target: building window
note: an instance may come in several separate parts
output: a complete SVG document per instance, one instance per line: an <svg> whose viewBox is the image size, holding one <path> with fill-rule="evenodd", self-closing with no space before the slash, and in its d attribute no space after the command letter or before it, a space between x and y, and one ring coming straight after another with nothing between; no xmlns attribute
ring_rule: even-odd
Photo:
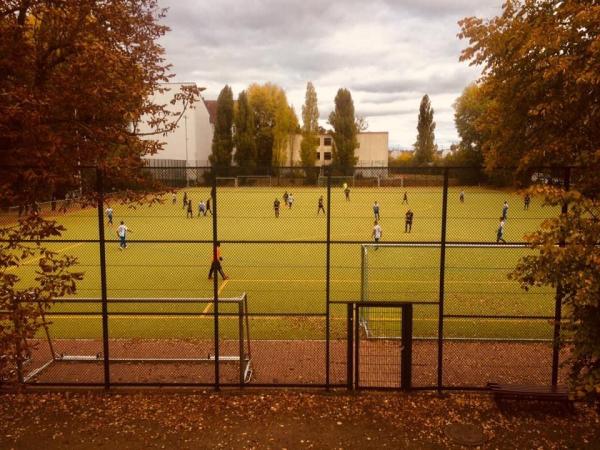
<svg viewBox="0 0 600 450"><path fill-rule="evenodd" d="M332 153L330 152L324 152L324 160L331 160L332 156Z"/></svg>
<svg viewBox="0 0 600 450"><path fill-rule="evenodd" d="M332 138L330 137L325 137L324 140L324 146L331 146L332 144Z"/></svg>
<svg viewBox="0 0 600 450"><path fill-rule="evenodd" d="M317 151L316 154L316 159L319 160L320 160L320 152Z"/></svg>

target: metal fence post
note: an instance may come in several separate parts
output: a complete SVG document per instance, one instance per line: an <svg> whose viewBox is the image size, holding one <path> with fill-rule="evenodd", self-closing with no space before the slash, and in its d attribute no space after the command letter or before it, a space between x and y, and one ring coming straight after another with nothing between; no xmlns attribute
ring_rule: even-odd
<svg viewBox="0 0 600 450"><path fill-rule="evenodd" d="M401 362L401 389L407 391L412 388L412 339L413 307L413 303L408 303L401 308L402 320L402 339Z"/></svg>
<svg viewBox="0 0 600 450"><path fill-rule="evenodd" d="M353 339L354 333L354 307L353 303L348 303L347 306L347 378L346 382L348 391L353 389L353 371L354 373L353 364L354 357L353 353L354 345Z"/></svg>
<svg viewBox="0 0 600 450"><path fill-rule="evenodd" d="M239 374L240 388L244 388L244 366L245 360L244 353L243 338L244 334L243 325L243 302L238 302L238 325L239 363Z"/></svg>
<svg viewBox="0 0 600 450"><path fill-rule="evenodd" d="M559 360L560 354L560 340L562 311L562 303L563 293L561 281L559 281L556 288L554 321L553 334L552 370L551 381L552 386L556 387L558 383ZM566 193L570 188L570 167L566 167L564 174L564 189ZM561 215L566 215L568 211L568 204L564 201L561 210ZM564 236L560 236L559 247L565 247L565 241Z"/></svg>
<svg viewBox="0 0 600 450"><path fill-rule="evenodd" d="M215 370L215 390L220 390L219 355L219 305L218 301L219 289L219 283L218 279L219 275L218 271L214 271L213 276L214 327L214 334ZM212 214L213 236L213 264L217 259L217 244L218 240L217 227L217 173L215 169L212 181L211 195L213 204Z"/></svg>
<svg viewBox="0 0 600 450"><path fill-rule="evenodd" d="M442 378L443 372L443 333L444 307L445 267L446 245L447 210L448 188L449 169L445 167L444 171L442 212L441 231L440 262L439 288L438 319L438 341L437 376L437 390L441 391L443 382Z"/></svg>
<svg viewBox="0 0 600 450"><path fill-rule="evenodd" d="M21 325L22 317L20 305L20 298L15 297L13 300L13 319L15 331L16 338L15 343L15 358L17 373L17 381L21 386L24 382L23 369L22 348Z"/></svg>
<svg viewBox="0 0 600 450"><path fill-rule="evenodd" d="M330 384L330 258L331 236L331 171L328 169L327 176L327 208L326 231L326 349L325 349L326 378L325 382L327 391L329 390Z"/></svg>
<svg viewBox="0 0 600 450"><path fill-rule="evenodd" d="M100 168L96 168L97 198L97 208L99 232L100 269L101 281L102 324L103 353L104 375L104 386L107 391L110 387L109 345L108 314L107 291L106 259L105 254L105 246L104 209L104 193L103 172Z"/></svg>

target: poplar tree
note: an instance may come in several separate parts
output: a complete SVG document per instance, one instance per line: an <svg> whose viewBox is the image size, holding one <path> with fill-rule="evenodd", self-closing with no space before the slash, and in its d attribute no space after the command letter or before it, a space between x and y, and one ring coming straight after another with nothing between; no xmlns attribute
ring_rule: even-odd
<svg viewBox="0 0 600 450"><path fill-rule="evenodd" d="M221 91L217 100L217 111L212 146L212 153L209 157L212 166L219 170L227 170L231 165L231 158L233 150L233 139L232 135L233 115L233 92L227 84Z"/></svg>
<svg viewBox="0 0 600 450"><path fill-rule="evenodd" d="M344 174L351 174L354 166L357 160L354 153L357 146L357 131L354 105L350 91L344 88L340 88L335 98L335 110L329 115L329 123L333 126L334 130L333 138L334 142L332 167Z"/></svg>
<svg viewBox="0 0 600 450"><path fill-rule="evenodd" d="M434 132L436 124L433 119L434 111L431 106L430 100L427 94L422 97L419 113L417 128L418 132L417 139L414 145L415 153L414 157L417 164L426 164L433 161L435 152L438 148L435 144L435 137Z"/></svg>
<svg viewBox="0 0 600 450"><path fill-rule="evenodd" d="M238 95L237 106L235 109L235 134L234 141L236 148L234 158L242 173L251 174L255 172L257 160L257 154L255 138L254 134L255 130L255 126L254 113L249 103L247 93L243 91Z"/></svg>
<svg viewBox="0 0 600 450"><path fill-rule="evenodd" d="M317 97L313 84L309 80L307 87L305 97L305 102L302 108L302 117L303 121L301 151L300 155L302 164L305 168L308 183L314 183L318 174L318 169L314 168L316 160L316 150L318 147L318 141L319 126L318 121L319 115Z"/></svg>

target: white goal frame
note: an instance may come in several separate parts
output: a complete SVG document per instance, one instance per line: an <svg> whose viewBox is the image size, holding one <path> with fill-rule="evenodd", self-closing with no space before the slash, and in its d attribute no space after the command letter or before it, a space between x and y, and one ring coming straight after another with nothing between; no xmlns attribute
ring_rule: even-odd
<svg viewBox="0 0 600 450"><path fill-rule="evenodd" d="M192 364L215 363L216 358L221 363L237 364L239 371L239 384L249 384L253 375L253 367L252 363L247 294L245 292L238 297L224 298L217 299L220 304L231 304L236 310L232 316L237 316L238 324L237 323L239 348L237 354L219 354L218 358L210 353L205 357L173 358L158 357L132 358L108 357L108 363L113 364L147 363L151 364L162 363L185 363ZM101 363L105 361L102 353L82 355L57 353L49 328L50 322L46 321L48 314L38 304L51 358L39 367L26 374L21 373L19 377L26 383L30 382L53 365L59 363ZM214 298L109 298L106 302L116 304L134 303L155 304L172 304L176 303L183 304L209 305L214 303ZM76 298L74 299L55 299L56 303L102 303L102 298ZM110 316L117 317L124 313L111 313ZM215 314L207 313L207 317Z"/></svg>
<svg viewBox="0 0 600 450"><path fill-rule="evenodd" d="M272 177L269 175L240 175L234 178L236 178L236 187L242 186L243 188L244 184L239 182L245 180L260 179L267 179L268 181L268 187L272 187Z"/></svg>
<svg viewBox="0 0 600 450"><path fill-rule="evenodd" d="M216 177L216 183L218 187L219 185L219 181L229 180L233 180L234 184L233 188L234 187L238 188L238 181L237 177ZM223 187L233 187L231 186L220 186Z"/></svg>
<svg viewBox="0 0 600 450"><path fill-rule="evenodd" d="M352 175L348 176L331 176L332 185L336 182L348 182L349 186L354 187L355 181L355 177ZM317 182L318 187L319 186L327 186L327 184L328 176L323 175L319 175ZM337 188L337 183L336 186Z"/></svg>
<svg viewBox="0 0 600 450"><path fill-rule="evenodd" d="M356 177L355 175L353 185L355 185L357 179L360 180L374 180L376 181L376 185L372 187L375 187L380 188L381 186L381 178L378 174L374 176L366 176ZM366 187L371 187L369 186L363 186Z"/></svg>

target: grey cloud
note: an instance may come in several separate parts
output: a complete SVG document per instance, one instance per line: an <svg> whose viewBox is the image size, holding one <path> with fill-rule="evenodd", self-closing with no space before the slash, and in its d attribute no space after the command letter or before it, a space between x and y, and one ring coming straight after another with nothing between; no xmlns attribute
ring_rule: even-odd
<svg viewBox="0 0 600 450"><path fill-rule="evenodd" d="M389 126L391 140L399 140L393 135L406 127L405 122L415 119L421 94L445 94L444 99L457 95L477 76L477 71L457 62L463 44L456 37L458 19L465 16L497 13L502 0L374 0L341 0L333 3L320 0L159 0L160 7L170 7L165 23L173 30L160 41L166 50L167 61L174 65L175 81L194 81L207 88L206 98L215 98L226 83L239 90L254 82L274 82L286 89L290 100L300 112L307 80L312 80L317 88L321 118L327 120L338 87L347 87L352 91L358 113L370 117L379 117L379 127ZM436 111L452 106L441 102L433 105Z"/></svg>
<svg viewBox="0 0 600 450"><path fill-rule="evenodd" d="M430 94L438 94L460 92L468 84L472 81L472 76L468 71L462 70L455 70L454 72L438 73L429 76L413 77L404 77L400 76L396 79L370 80L366 82L357 83L352 86L354 90L370 93L387 93L410 92L418 92Z"/></svg>

